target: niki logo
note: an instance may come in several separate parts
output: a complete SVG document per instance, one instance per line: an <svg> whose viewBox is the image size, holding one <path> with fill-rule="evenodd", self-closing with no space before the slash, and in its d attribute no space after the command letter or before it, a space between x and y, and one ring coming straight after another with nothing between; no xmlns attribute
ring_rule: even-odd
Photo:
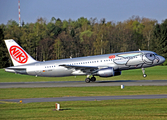
<svg viewBox="0 0 167 120"><path fill-rule="evenodd" d="M109 55L109 59L111 59L115 58L115 55L111 55L110 57Z"/></svg>
<svg viewBox="0 0 167 120"><path fill-rule="evenodd" d="M28 58L27 54L19 47L14 45L12 46L11 46L9 50L10 54L14 60L15 60L20 63L26 63L28 59Z"/></svg>

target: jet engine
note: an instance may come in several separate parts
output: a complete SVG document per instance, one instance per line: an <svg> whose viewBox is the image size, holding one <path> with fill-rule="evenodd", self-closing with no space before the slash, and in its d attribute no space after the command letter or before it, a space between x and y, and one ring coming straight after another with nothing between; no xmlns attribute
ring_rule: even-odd
<svg viewBox="0 0 167 120"><path fill-rule="evenodd" d="M97 76L104 77L109 77L114 76L121 75L121 71L113 71L115 70L111 67L107 67L109 68L104 68L99 70L96 74Z"/></svg>

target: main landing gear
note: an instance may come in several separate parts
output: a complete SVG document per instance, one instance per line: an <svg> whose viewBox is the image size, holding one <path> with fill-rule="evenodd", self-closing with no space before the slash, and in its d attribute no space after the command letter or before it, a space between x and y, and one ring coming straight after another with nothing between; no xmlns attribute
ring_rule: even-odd
<svg viewBox="0 0 167 120"><path fill-rule="evenodd" d="M142 68L143 76L145 78L148 76L145 74L145 70L146 69Z"/></svg>
<svg viewBox="0 0 167 120"><path fill-rule="evenodd" d="M91 75L87 75L87 79L86 77L85 82L88 83L91 81L94 82L96 81L96 78L94 76L90 78L88 77Z"/></svg>

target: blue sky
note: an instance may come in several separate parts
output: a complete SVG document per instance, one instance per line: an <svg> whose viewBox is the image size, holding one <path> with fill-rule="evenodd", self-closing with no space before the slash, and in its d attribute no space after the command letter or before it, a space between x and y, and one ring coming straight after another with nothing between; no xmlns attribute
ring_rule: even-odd
<svg viewBox="0 0 167 120"><path fill-rule="evenodd" d="M91 17L93 18L97 18L99 22L101 18L105 18L107 20L105 21L110 21L117 22L126 20L130 18L134 15L158 20L159 24L163 20L167 19L167 0L20 0L21 8L21 20L25 22L26 23L35 23L37 19L41 17L45 18L48 22L50 21L52 17L59 18L62 20L68 20L69 18L73 20L77 20L78 18L83 17L90 19ZM8 20L14 20L18 22L19 21L18 14L18 0L0 0L0 24L7 24Z"/></svg>

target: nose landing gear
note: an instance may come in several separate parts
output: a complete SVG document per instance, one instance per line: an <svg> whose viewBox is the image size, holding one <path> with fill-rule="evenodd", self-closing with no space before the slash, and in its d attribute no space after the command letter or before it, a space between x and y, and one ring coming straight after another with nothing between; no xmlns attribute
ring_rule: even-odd
<svg viewBox="0 0 167 120"><path fill-rule="evenodd" d="M143 76L145 78L148 76L145 74L145 70L146 69L142 68Z"/></svg>

